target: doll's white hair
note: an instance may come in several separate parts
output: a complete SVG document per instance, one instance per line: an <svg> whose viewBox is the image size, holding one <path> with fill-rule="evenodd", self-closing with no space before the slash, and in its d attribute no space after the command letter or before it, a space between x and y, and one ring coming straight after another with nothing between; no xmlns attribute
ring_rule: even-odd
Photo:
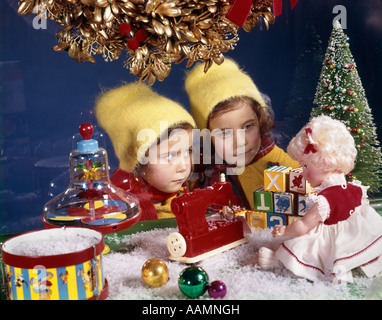
<svg viewBox="0 0 382 320"><path fill-rule="evenodd" d="M296 135L290 142L287 148L288 154L295 160L304 160L326 171L337 171L345 174L349 173L353 169L357 154L354 140L351 134L343 123L327 116L319 116L314 118L303 128ZM306 147L313 144L315 152ZM308 132L305 129L310 128Z"/></svg>

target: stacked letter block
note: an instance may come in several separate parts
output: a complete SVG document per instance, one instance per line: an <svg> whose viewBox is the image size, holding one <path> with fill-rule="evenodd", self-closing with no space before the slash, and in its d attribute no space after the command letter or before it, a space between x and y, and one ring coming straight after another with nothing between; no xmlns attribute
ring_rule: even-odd
<svg viewBox="0 0 382 320"><path fill-rule="evenodd" d="M306 204L307 194L314 192L309 183L303 177L302 172L302 168L292 169L291 167L279 166L274 166L264 171L264 187L254 191L254 211L246 211L246 217L249 225L253 227L270 228L276 225L286 225L291 223L305 215L306 211Z"/></svg>

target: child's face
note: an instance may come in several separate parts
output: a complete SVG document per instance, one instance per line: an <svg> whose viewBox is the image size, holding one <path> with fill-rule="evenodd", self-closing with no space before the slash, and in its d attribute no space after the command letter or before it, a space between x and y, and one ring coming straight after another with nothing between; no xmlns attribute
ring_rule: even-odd
<svg viewBox="0 0 382 320"><path fill-rule="evenodd" d="M222 114L210 120L209 125L209 130L211 131L213 144L218 155L229 164L235 164L239 166L247 165L251 163L260 148L261 142L260 130L257 116L249 102L240 100L237 103L237 108Z"/></svg>
<svg viewBox="0 0 382 320"><path fill-rule="evenodd" d="M299 164L302 166L303 170L303 174L304 178L308 181L313 188L319 186L322 182L328 178L333 174L337 172L327 171L326 171L309 163L306 159L303 158L298 160Z"/></svg>
<svg viewBox="0 0 382 320"><path fill-rule="evenodd" d="M163 192L170 193L178 192L188 177L191 171L191 156L192 136L191 131L180 130L175 133L170 135L169 139L163 140L158 144L149 149L148 162L142 174L144 179L155 188Z"/></svg>

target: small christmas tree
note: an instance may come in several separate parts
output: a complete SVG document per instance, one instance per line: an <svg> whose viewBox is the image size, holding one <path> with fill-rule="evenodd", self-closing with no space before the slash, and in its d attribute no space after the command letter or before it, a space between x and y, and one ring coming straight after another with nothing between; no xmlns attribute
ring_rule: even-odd
<svg viewBox="0 0 382 320"><path fill-rule="evenodd" d="M365 94L353 57L349 48L349 38L344 33L339 22L335 21L326 52L314 101L317 107L312 110L311 116L314 117L322 114L327 115L335 119L342 121L353 135L358 153L355 167L349 176L349 179L358 179L365 185L370 186L369 192L378 193L382 183L381 171L382 157L380 144L377 137L376 130L371 110L368 104Z"/></svg>

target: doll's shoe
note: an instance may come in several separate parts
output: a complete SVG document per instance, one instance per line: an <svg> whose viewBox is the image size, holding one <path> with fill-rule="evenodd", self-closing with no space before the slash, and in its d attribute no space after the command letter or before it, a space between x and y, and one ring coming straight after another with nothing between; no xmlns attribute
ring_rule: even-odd
<svg viewBox="0 0 382 320"><path fill-rule="evenodd" d="M273 251L272 250L265 247L261 247L259 251L258 260L258 262L261 268L266 269L270 269L278 267L278 265L277 260Z"/></svg>

